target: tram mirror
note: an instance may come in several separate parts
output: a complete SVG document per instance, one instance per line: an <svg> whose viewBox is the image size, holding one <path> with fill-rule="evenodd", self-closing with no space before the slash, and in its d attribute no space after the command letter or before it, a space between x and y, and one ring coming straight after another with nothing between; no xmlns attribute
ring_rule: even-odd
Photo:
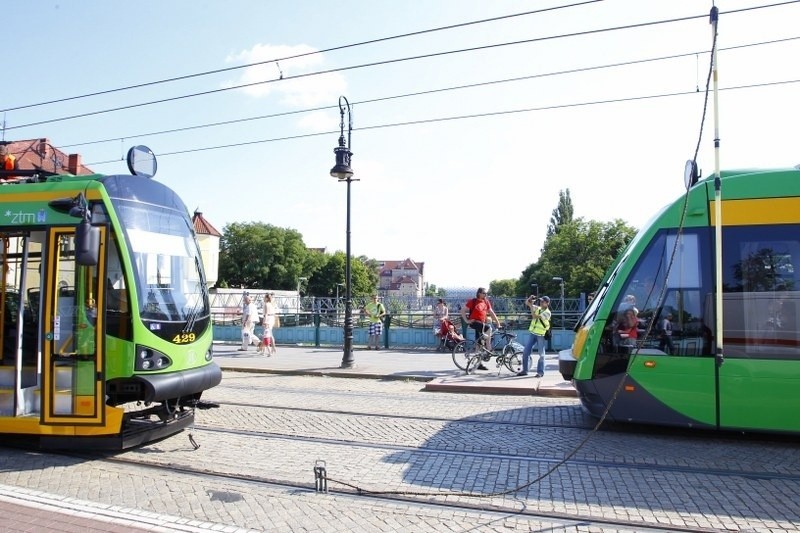
<svg viewBox="0 0 800 533"><path fill-rule="evenodd" d="M131 147L127 154L127 163L129 171L134 175L148 177L152 177L156 174L157 168L157 161L155 155L148 147L141 145Z"/></svg>
<svg viewBox="0 0 800 533"><path fill-rule="evenodd" d="M687 160L685 164L684 173L684 183L686 188L688 189L695 185L699 178L698 168L696 162L693 160Z"/></svg>
<svg viewBox="0 0 800 533"><path fill-rule="evenodd" d="M75 236L75 259L77 264L85 266L90 266L97 265L99 256L99 249L100 233L99 228L92 226L88 220L84 219L80 223L77 228Z"/></svg>

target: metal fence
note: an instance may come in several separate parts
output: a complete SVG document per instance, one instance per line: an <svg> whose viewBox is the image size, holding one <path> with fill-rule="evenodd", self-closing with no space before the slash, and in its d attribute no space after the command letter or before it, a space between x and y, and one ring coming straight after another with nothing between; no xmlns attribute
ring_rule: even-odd
<svg viewBox="0 0 800 533"><path fill-rule="evenodd" d="M345 302L344 298L318 297L311 296L299 297L294 293L273 298L283 327L303 326L343 327ZM382 300L393 327L432 329L434 322L433 312L439 297L387 297ZM501 322L511 329L527 329L530 322L530 313L523 298L495 298L490 299L494 310ZM552 329L573 329L586 306L585 298L552 298L550 304ZM241 321L243 293L237 294L211 294L212 321L216 325L236 325ZM354 326L359 327L367 323L362 309L372 299L368 297L356 297L352 302ZM445 298L451 319L456 325L460 324L459 314L467 300L463 298ZM263 290L260 294L249 291L260 311L263 305Z"/></svg>

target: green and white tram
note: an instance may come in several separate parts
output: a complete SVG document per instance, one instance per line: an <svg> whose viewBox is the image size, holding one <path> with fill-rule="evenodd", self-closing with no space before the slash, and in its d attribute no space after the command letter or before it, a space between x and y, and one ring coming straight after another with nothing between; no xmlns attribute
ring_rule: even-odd
<svg viewBox="0 0 800 533"><path fill-rule="evenodd" d="M38 175L34 172L6 171L0 193L0 255L2 259L0 326L2 361L0 365L0 437L5 442L21 440L43 447L123 449L173 434L191 424L202 392L220 383L222 373L212 358L212 337L209 300L200 254L186 206L172 190L152 179L157 162L147 147L134 147L128 154L128 165L133 175Z"/></svg>
<svg viewBox="0 0 800 533"><path fill-rule="evenodd" d="M608 420L687 427L755 432L800 433L800 300L800 168L783 169L720 172L721 249L716 248L716 188L713 179L699 180L689 172L688 193L663 209L637 235L607 273L594 299L579 321L573 346L560 354L559 365L563 378L572 380L584 407L597 418L607 412ZM637 328L630 338L620 333L625 308L634 305L638 313ZM660 324L671 314L671 340L667 343ZM721 299L717 296L717 275L721 280ZM717 310L721 308L721 332L717 324Z"/></svg>

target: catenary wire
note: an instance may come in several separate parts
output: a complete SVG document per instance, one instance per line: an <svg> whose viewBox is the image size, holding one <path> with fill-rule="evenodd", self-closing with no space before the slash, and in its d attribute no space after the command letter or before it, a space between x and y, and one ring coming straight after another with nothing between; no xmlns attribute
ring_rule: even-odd
<svg viewBox="0 0 800 533"><path fill-rule="evenodd" d="M175 101L225 92L249 87L346 71L444 56L454 54L486 50L501 47L540 42L556 39L584 36L615 31L620 31L657 25L688 21L705 17L706 15L689 16L590 30L494 44L432 53L373 62L301 74L274 79L226 87L122 106L22 124L5 128L6 131L81 118ZM800 0L792 0L782 3L738 9L726 12L730 14L800 2Z"/></svg>
<svg viewBox="0 0 800 533"><path fill-rule="evenodd" d="M678 54L591 66L516 77L469 84L446 87L369 99L353 102L353 105L361 105L405 98L480 87L555 76L574 74L610 68L614 68L694 56L708 51L698 51ZM141 137L161 135L214 127L222 126L299 114L335 109L336 105L330 105L303 109L216 122L142 133L118 136L102 139L73 143L61 146L62 149L103 143ZM722 51L728 51L764 45L775 44L800 39L800 35L786 38L732 46L718 49Z"/></svg>
<svg viewBox="0 0 800 533"><path fill-rule="evenodd" d="M546 106L452 116L417 120L352 128L361 131L401 127L442 122L498 116L530 112L553 110L587 106L630 102L661 98L696 95L697 91L693 90L611 99L570 103ZM240 142L159 153L156 155L160 157L239 147L265 143L300 139L339 133L339 129L328 131L265 139ZM722 91L750 89L798 83L800 79L793 79L736 86L718 89ZM122 159L113 159L86 163L86 166L94 166L115 163Z"/></svg>
<svg viewBox="0 0 800 533"><path fill-rule="evenodd" d="M261 65L309 56L393 40L480 24L546 12L600 2L604 0L587 0L582 2L494 17L411 32L318 50L241 65L168 78L74 96L36 103L1 109L0 112L18 110L64 102L141 88L156 85L238 70Z"/></svg>

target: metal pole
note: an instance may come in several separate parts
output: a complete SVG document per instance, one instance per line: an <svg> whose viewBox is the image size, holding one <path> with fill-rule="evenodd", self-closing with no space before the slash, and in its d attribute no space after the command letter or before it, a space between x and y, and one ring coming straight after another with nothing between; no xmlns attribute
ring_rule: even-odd
<svg viewBox="0 0 800 533"><path fill-rule="evenodd" d="M354 364L353 347L352 293L351 264L351 223L350 225L351 197L350 187L352 179L348 178L347 183L346 225L346 251L345 280L346 285L345 292L345 312L344 335L344 350L341 368L351 368Z"/></svg>
<svg viewBox="0 0 800 533"><path fill-rule="evenodd" d="M338 146L334 150L336 157L336 164L331 170L331 176L336 178L340 182L345 180L347 187L346 218L346 253L345 276L345 306L344 329L344 344L343 357L340 368L350 368L354 366L353 345L352 291L351 260L351 186L353 171L350 165L352 154L351 148L352 116L350 105L345 97L339 97L340 118L340 134ZM344 131L344 118L346 108L348 116L348 131L347 144L345 144Z"/></svg>
<svg viewBox="0 0 800 533"><path fill-rule="evenodd" d="M710 17L712 28L713 43L712 48L713 82L714 132L714 147L715 165L714 188L715 256L715 294L716 318L715 322L716 332L716 348L715 359L717 367L721 366L724 362L723 325L723 295L722 272L722 207L720 161L720 149L718 97L717 31L719 13L716 6L712 6ZM715 379L719 379L718 372Z"/></svg>
<svg viewBox="0 0 800 533"><path fill-rule="evenodd" d="M301 306L301 290L302 282L309 280L305 277L299 277L297 284L297 296L296 319L296 326L300 325L299 317L299 313Z"/></svg>
<svg viewBox="0 0 800 533"><path fill-rule="evenodd" d="M341 368L350 368L354 366L353 343L352 293L351 262L351 190L352 174L347 179L346 228L346 277L345 281L346 285L345 319L344 330L344 350ZM352 142L351 138L352 130L352 113L349 103L346 98L340 96L340 109L342 108L341 101L345 100L348 116L348 131L347 148L352 158Z"/></svg>

